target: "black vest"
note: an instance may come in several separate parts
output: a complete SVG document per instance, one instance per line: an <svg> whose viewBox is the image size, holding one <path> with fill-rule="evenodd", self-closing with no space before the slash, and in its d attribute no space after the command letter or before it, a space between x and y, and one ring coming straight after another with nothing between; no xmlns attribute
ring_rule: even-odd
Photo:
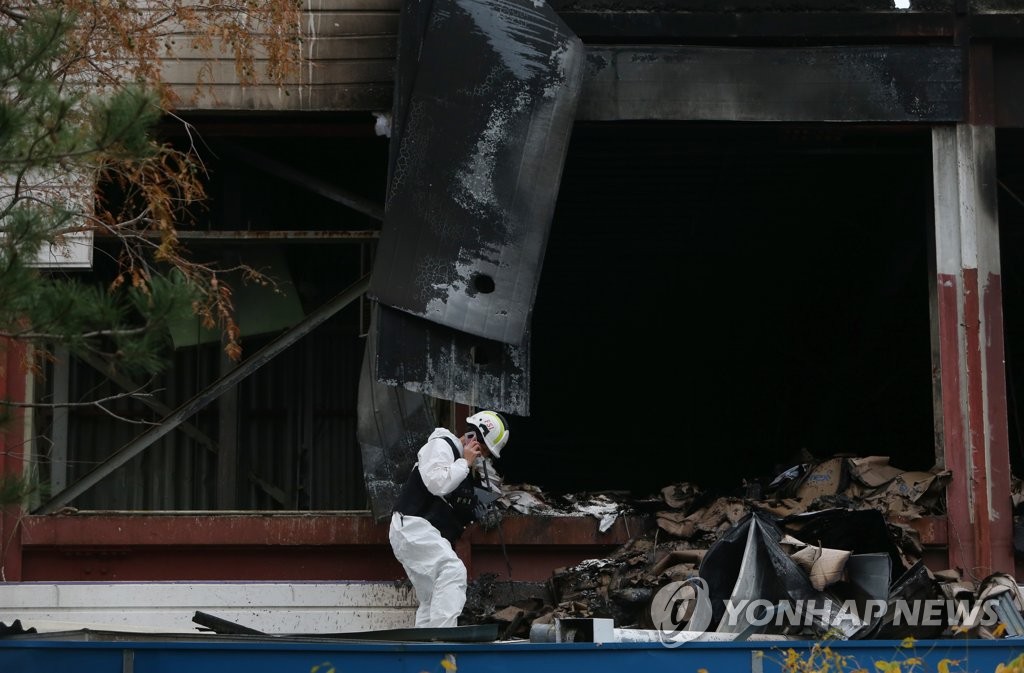
<svg viewBox="0 0 1024 673"><path fill-rule="evenodd" d="M422 517L434 526L453 546L466 526L473 521L476 504L472 474L468 475L454 491L443 497L430 493L423 481L417 463L413 467L403 487L395 507L397 513ZM454 443L449 437L442 437L451 447L456 460L462 456Z"/></svg>

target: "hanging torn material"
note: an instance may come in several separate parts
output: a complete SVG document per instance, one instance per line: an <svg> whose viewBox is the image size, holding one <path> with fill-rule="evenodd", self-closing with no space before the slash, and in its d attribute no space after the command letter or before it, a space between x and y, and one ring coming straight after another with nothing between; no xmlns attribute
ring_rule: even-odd
<svg viewBox="0 0 1024 673"><path fill-rule="evenodd" d="M529 325L583 75L583 45L546 3L532 0L435 0L407 3L402 14L388 198L369 294L383 309L404 314L383 319L403 329L391 330L382 322L378 345L377 380L435 396L521 415L528 413L528 381ZM439 373L437 354L445 354L444 373ZM418 347L409 343L411 331L423 341Z"/></svg>
<svg viewBox="0 0 1024 673"><path fill-rule="evenodd" d="M378 318L375 312L371 320L360 376L358 394L357 435L360 446L364 481L371 510L377 521L383 521L390 517L406 477L417 459L417 452L427 437L439 423L429 399L418 393L379 383L372 374L372 364L376 358L376 338Z"/></svg>
<svg viewBox="0 0 1024 673"><path fill-rule="evenodd" d="M430 322L384 305L377 305L378 325L375 364L377 381L384 385L401 387L407 390L476 407L486 407L521 416L529 415L529 349L482 338Z"/></svg>
<svg viewBox="0 0 1024 673"><path fill-rule="evenodd" d="M818 589L806 571L783 548L784 533L772 516L753 511L749 516L731 529L709 549L701 562L699 574L706 581L713 610L713 630L723 633L767 633L795 635L803 630L818 636L829 634L844 639L861 638L872 630L880 617L857 607L858 601L863 606L869 598L878 600L885 595L885 588L872 590L873 596L854 594L849 589L872 584L872 563L855 564L855 568L864 568L863 576L858 575L858 581L840 591ZM835 560L831 559L824 570L827 575L835 571ZM830 581L821 580L820 586L837 585L838 576ZM859 555L845 556L844 564ZM885 554L875 557L888 560Z"/></svg>
<svg viewBox="0 0 1024 673"><path fill-rule="evenodd" d="M583 45L546 3L529 0L433 0L417 62L402 65L416 69L406 110L395 116L403 120L370 293L382 303L471 334L515 345L525 339L582 80Z"/></svg>

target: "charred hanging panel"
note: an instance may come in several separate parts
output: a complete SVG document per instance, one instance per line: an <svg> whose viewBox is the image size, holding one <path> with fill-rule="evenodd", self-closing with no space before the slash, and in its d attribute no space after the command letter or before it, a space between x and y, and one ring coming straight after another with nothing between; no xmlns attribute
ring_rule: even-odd
<svg viewBox="0 0 1024 673"><path fill-rule="evenodd" d="M434 0L417 62L414 82L405 110L395 110L400 129L381 238L369 294L383 304L469 334L517 346L524 345L582 78L583 46L548 5L527 0ZM382 341L382 353L392 347Z"/></svg>
<svg viewBox="0 0 1024 673"><path fill-rule="evenodd" d="M582 79L583 46L547 5L526 0L407 0L401 16L385 215L369 295L377 301L360 380L358 432L370 505L377 519L387 516L419 446L436 423L427 395L523 415L528 413L529 379L529 323Z"/></svg>
<svg viewBox="0 0 1024 673"><path fill-rule="evenodd" d="M432 323L385 306L379 306L378 338L390 348L386 351L378 351L376 361L378 380L386 384L395 385L477 407L491 407L516 415L524 416L529 414L529 349L482 338Z"/></svg>
<svg viewBox="0 0 1024 673"><path fill-rule="evenodd" d="M405 126L409 108L408 104L416 78L416 69L433 3L433 0L404 0L399 26L393 99L388 165L388 183L394 174L402 132Z"/></svg>
<svg viewBox="0 0 1024 673"><path fill-rule="evenodd" d="M416 460L417 450L437 425L437 419L428 399L420 394L377 382L373 372L373 364L376 358L376 336L379 312L375 312L367 337L362 369L360 375L357 432L361 448L364 479L371 511L377 520L383 520L391 514L403 483Z"/></svg>

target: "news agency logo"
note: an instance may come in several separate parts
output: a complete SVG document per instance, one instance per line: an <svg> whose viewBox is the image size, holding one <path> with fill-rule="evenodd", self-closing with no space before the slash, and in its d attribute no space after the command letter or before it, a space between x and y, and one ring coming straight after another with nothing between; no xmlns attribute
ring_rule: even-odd
<svg viewBox="0 0 1024 673"><path fill-rule="evenodd" d="M732 599L724 601L724 610L717 630L735 633L751 627L764 627L774 632L790 629L834 627L840 631L850 633L884 619L894 626L945 626L967 628L996 626L999 622L998 601L993 599L972 603L946 599L837 601L822 598L773 602L763 599ZM658 632L661 643L667 647L676 647L696 639L710 627L713 611L707 584L702 578L691 578L683 581L672 582L660 588L652 599L650 611L652 623Z"/></svg>
<svg viewBox="0 0 1024 673"><path fill-rule="evenodd" d="M667 647L674 648L696 638L709 628L712 616L711 604L706 581L698 577L672 582L660 588L652 599L650 611L652 622L659 635L660 642Z"/></svg>

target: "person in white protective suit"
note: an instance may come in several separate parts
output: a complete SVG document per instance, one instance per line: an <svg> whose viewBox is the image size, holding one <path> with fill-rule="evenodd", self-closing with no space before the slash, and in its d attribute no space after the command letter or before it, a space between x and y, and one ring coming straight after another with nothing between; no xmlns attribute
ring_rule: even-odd
<svg viewBox="0 0 1024 673"><path fill-rule="evenodd" d="M476 503L472 465L481 467L492 457L499 457L509 438L508 424L499 413L485 410L468 417L466 433L459 437L444 428L436 428L418 452L417 459L397 501L390 525L389 539L396 558L403 566L413 586L419 603L415 621L416 627L455 627L466 601L467 569L452 548L465 527L474 520ZM494 478L488 465L488 486L493 488Z"/></svg>

